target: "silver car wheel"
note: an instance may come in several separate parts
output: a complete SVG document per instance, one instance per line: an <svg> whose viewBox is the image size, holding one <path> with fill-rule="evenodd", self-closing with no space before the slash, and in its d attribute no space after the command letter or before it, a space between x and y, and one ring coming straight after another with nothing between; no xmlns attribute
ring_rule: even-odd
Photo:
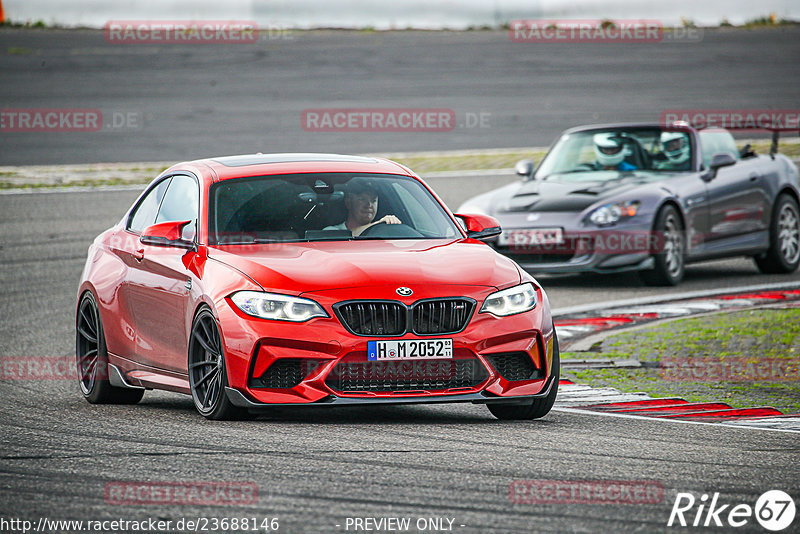
<svg viewBox="0 0 800 534"><path fill-rule="evenodd" d="M781 253L785 261L790 264L795 263L800 255L800 219L792 204L785 204L780 213L778 223L778 236Z"/></svg>
<svg viewBox="0 0 800 534"><path fill-rule="evenodd" d="M681 271L683 264L683 237L680 225L673 214L670 214L665 221L664 234L664 247L666 268L670 276L675 276Z"/></svg>

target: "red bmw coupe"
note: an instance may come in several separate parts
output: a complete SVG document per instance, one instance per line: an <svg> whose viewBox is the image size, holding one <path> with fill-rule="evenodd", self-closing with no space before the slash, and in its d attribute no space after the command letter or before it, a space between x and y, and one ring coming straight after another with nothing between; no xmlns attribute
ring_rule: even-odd
<svg viewBox="0 0 800 534"><path fill-rule="evenodd" d="M376 158L320 154L260 154L206 159L175 165L155 179L116 225L98 236L90 248L80 284L76 314L76 352L81 392L90 403L137 403L148 388L190 394L199 413L210 419L230 419L254 414L275 406L389 404L467 402L483 404L499 419L534 419L548 414L556 398L559 373L559 349L546 294L533 278L481 240L501 233L497 221L486 215L453 215L421 179L400 164Z"/></svg>

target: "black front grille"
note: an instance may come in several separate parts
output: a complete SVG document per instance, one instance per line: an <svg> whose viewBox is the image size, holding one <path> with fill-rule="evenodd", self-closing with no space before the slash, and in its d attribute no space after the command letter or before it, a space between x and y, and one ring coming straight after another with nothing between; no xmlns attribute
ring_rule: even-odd
<svg viewBox="0 0 800 534"><path fill-rule="evenodd" d="M406 307L400 303L395 302L365 301L361 302L344 303L336 308L342 322L352 331L357 334L378 336L383 335L402 335L406 329Z"/></svg>
<svg viewBox="0 0 800 534"><path fill-rule="evenodd" d="M513 381L528 380L536 378L543 378L543 374L542 370L536 368L533 362L528 354L524 352L509 353L488 355L485 357L498 373L505 379L509 381Z"/></svg>
<svg viewBox="0 0 800 534"><path fill-rule="evenodd" d="M454 333L464 329L473 311L474 303L463 299L440 299L434 300L420 301L412 307L412 329L414 333L422 335Z"/></svg>
<svg viewBox="0 0 800 534"><path fill-rule="evenodd" d="M268 367L260 377L256 378L251 378L249 386L256 388L288 389L296 386L314 370L316 369L318 362L314 360L302 359L288 358L286 359L278 359Z"/></svg>
<svg viewBox="0 0 800 534"><path fill-rule="evenodd" d="M405 334L409 330L418 335L452 334L463 330L467 325L475 307L475 301L465 298L445 298L418 301L410 307L396 301L355 301L336 304L334 308L342 323L354 334L368 336L397 336Z"/></svg>
<svg viewBox="0 0 800 534"><path fill-rule="evenodd" d="M371 362L341 361L326 378L325 383L333 390L345 393L368 392L396 392L421 390L430 391L447 390L457 388L474 388L489 377L485 368L475 357L463 359L416 360Z"/></svg>

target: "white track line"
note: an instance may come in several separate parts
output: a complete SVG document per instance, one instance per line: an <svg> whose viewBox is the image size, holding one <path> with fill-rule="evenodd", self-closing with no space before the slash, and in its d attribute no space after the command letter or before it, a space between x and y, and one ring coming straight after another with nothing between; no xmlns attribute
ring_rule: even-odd
<svg viewBox="0 0 800 534"><path fill-rule="evenodd" d="M669 419L634 415L611 412L603 412L565 407L553 407L553 411L560 412L587 415L633 419L647 421L653 421L696 425L715 426L721 426L731 428L772 431L777 432L796 433L800 434L800 428L780 428L764 427L745 424L743 419L740 423L724 422L714 422L692 421L677 419Z"/></svg>
<svg viewBox="0 0 800 534"><path fill-rule="evenodd" d="M635 415L616 412L607 412L584 409L580 407L596 404L609 404L645 400L659 400L642 392L624 393L614 388L596 388L583 384L565 384L559 386L558 396L553 410L562 412L630 418L644 420L723 426L734 428L745 428L775 431L800 433L800 418L785 418L773 417L762 419L745 418L722 422L691 421L672 418L660 418L651 416Z"/></svg>

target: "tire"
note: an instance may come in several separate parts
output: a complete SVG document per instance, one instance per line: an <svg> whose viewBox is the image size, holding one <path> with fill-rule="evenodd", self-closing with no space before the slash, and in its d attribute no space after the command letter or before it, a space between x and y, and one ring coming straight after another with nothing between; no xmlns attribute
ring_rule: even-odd
<svg viewBox="0 0 800 534"><path fill-rule="evenodd" d="M504 420L528 420L541 418L548 414L554 405L557 396L560 373L560 354L558 341L556 333L554 328L554 334L552 372L554 380L549 393L546 397L542 398L534 399L524 404L487 404L487 408L497 419Z"/></svg>
<svg viewBox="0 0 800 534"><path fill-rule="evenodd" d="M786 193L778 196L770 225L770 247L765 253L754 257L754 261L761 272L767 274L782 274L794 272L800 264L800 212L797 201Z"/></svg>
<svg viewBox="0 0 800 534"><path fill-rule="evenodd" d="M225 388L228 384L223 346L221 340L220 329L214 316L209 308L202 308L197 314L193 323L190 335L188 357L188 371L191 393L197 411L206 418L212 420L230 420L243 419L249 416L247 411L232 404L225 393Z"/></svg>
<svg viewBox="0 0 800 534"><path fill-rule="evenodd" d="M145 394L143 389L120 388L112 386L108 380L108 357L102 324L95 298L91 292L85 292L80 301L76 317L76 360L80 389L85 399L92 404L137 404Z"/></svg>
<svg viewBox="0 0 800 534"><path fill-rule="evenodd" d="M658 212L654 225L653 230L656 235L661 235L663 239L657 240L663 244L660 250L653 253L655 265L653 270L640 271L640 277L645 284L652 286L675 286L682 280L685 272L685 254L686 248L685 229L680 216L676 208L670 205L666 205Z"/></svg>

